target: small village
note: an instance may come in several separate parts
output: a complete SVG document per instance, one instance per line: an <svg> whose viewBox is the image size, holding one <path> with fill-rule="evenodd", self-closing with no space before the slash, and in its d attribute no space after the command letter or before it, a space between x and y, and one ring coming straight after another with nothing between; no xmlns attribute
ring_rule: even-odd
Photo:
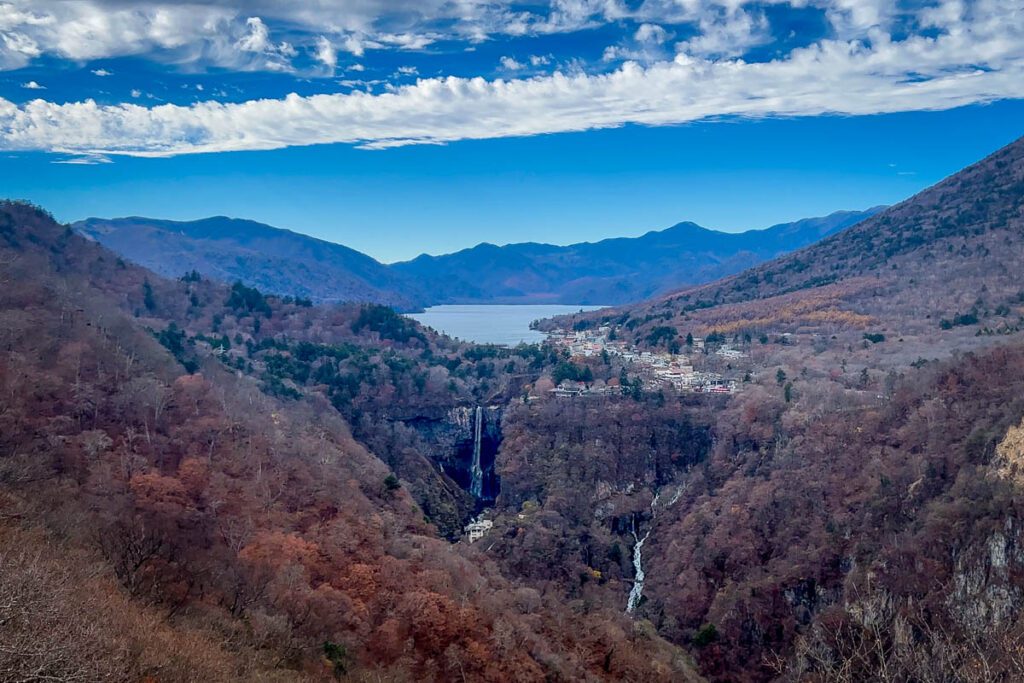
<svg viewBox="0 0 1024 683"><path fill-rule="evenodd" d="M746 353L727 344L720 345L712 351L705 348L705 339L691 337L679 353L639 350L627 342L616 338L611 327L606 325L593 330L572 331L557 329L549 333L547 341L559 348L567 350L571 358L586 359L604 354L620 359L629 374L640 379L645 390L654 391L669 388L680 392L703 393L734 393L740 384L737 378L724 376L719 372L699 371L694 368L694 359L707 351L726 361L738 361L747 357ZM619 393L624 389L616 382L587 384L567 379L551 390L552 395L565 397Z"/></svg>

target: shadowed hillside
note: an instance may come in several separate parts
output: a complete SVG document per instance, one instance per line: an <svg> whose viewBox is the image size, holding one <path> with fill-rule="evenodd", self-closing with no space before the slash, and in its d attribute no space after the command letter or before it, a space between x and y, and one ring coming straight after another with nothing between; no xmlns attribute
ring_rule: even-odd
<svg viewBox="0 0 1024 683"><path fill-rule="evenodd" d="M726 233L705 229L693 223L681 223L662 231L653 231L636 238L621 238L563 246L529 243L500 246L485 244L444 256L421 256L409 262L395 264L394 268L422 282L436 302L486 301L520 303L617 304L637 301L675 287L711 281L811 243L850 226L877 212L877 208L861 212L838 212L822 218L813 218L740 233Z"/></svg>
<svg viewBox="0 0 1024 683"><path fill-rule="evenodd" d="M415 309L425 302L417 287L406 278L366 255L343 246L251 221L220 217L188 222L169 221L132 217L112 220L90 219L75 224L73 228L124 257L166 277L175 278L192 271L225 282L239 281L267 292L311 299L318 302L374 302L408 310Z"/></svg>
<svg viewBox="0 0 1024 683"><path fill-rule="evenodd" d="M125 262L29 207L7 204L0 216L0 471L1 536L39 547L38 560L9 553L0 580L21 596L11 611L20 643L46 633L23 616L42 604L65 637L103 654L81 664L125 677L196 668L212 678L396 680L694 680L691 655L702 676L716 683L1015 682L1024 677L1024 478L1024 302L1018 272L1024 260L1024 142L1017 142L927 191L817 245L723 280L634 306L549 321L578 330L548 345L510 349L462 344L435 334L379 305L320 306L192 275L170 282ZM80 634L88 600L61 607L32 588L49 576L79 576L60 559L69 552L96 564L97 587L150 638L197 644L173 662L129 639L131 656L121 661L111 611L99 610L98 631ZM488 524L471 546L459 527L482 510ZM56 671L70 662L59 641L41 650ZM659 375L717 378L713 390ZM25 661L0 661L20 677Z"/></svg>
<svg viewBox="0 0 1024 683"><path fill-rule="evenodd" d="M731 335L738 332L754 336L780 331L814 331L830 334L843 329L884 329L890 333L928 337L943 330L996 335L1020 327L1020 306L1024 301L1019 273L1024 257L1024 140L1020 140L898 205L817 244L714 283L678 291L614 313L603 312L585 318L590 321L615 319L641 341L655 327L668 326L683 334L716 330Z"/></svg>
<svg viewBox="0 0 1024 683"><path fill-rule="evenodd" d="M572 571L555 572L527 558L560 558L564 567L593 566L601 577L629 576L640 540L645 578L638 614L651 620L663 636L690 649L710 681L744 681L1017 681L1023 676L1024 552L1021 477L1021 421L1024 416L1024 296L1019 273L1024 260L1024 144L1022 139L909 200L821 243L710 285L687 289L643 304L550 320L547 325L586 330L680 357L701 371L715 371L736 382L736 391L713 397L652 385L650 398L538 402L522 407L508 429L502 476L530 514L496 551L509 567L564 590L600 592ZM605 359L582 355L572 360L599 374ZM536 453L553 454L538 467ZM616 585L621 605L627 593Z"/></svg>

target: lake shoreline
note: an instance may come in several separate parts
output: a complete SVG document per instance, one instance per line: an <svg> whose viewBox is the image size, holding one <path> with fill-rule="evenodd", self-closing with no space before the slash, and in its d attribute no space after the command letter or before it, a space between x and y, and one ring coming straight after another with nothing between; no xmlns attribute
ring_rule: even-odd
<svg viewBox="0 0 1024 683"><path fill-rule="evenodd" d="M454 338L473 343L506 346L515 346L522 343L540 343L546 339L547 333L532 328L531 324L535 321L557 316L596 310L605 307L591 305L541 304L446 304L430 307L419 313L403 314L426 326Z"/></svg>

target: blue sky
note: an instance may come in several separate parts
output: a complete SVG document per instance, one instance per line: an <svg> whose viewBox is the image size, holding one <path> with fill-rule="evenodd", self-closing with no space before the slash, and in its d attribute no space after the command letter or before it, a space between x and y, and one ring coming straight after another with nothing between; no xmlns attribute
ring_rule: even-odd
<svg viewBox="0 0 1024 683"><path fill-rule="evenodd" d="M870 0L747 3L740 0L558 0L530 3L471 0L168 3L113 0L0 0L0 194L40 202L63 220L132 214L184 219L222 214L251 218L347 244L388 262L477 244L532 240L562 243L641 233L687 219L725 231L754 228L813 215L898 201L1024 134L1024 0L889 2Z"/></svg>

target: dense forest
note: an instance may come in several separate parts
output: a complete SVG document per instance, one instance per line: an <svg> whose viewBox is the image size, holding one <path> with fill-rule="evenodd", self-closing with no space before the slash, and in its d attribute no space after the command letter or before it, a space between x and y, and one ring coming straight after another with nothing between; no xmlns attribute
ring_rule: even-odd
<svg viewBox="0 0 1024 683"><path fill-rule="evenodd" d="M212 281L192 272L167 280L123 260L29 205L0 206L0 576L1 678L15 680L510 680L1011 682L1024 679L1024 345L1019 334L1024 307L1016 268L1024 256L1024 142L1018 142L937 186L813 247L726 280L644 304L545 323L584 332L600 327L638 349L653 349L736 378L735 391L703 393L651 386L622 355L574 355L552 344L506 348L459 344L379 305L327 305ZM487 520L481 538L472 544L462 530L471 519ZM558 393L557 385L614 389Z"/></svg>
<svg viewBox="0 0 1024 683"><path fill-rule="evenodd" d="M301 301L269 300L251 288L225 287L189 275L176 283L159 279L78 237L35 208L8 203L0 213L1 312L0 421L3 545L0 555L4 630L0 675L4 680L320 680L547 680L610 679L677 680L691 675L681 650L608 607L587 611L588 628L576 628L581 617L552 596L504 575L488 558L442 539L398 476L356 439L342 415L318 394L294 396L289 372L266 370L281 345L255 350L285 329L310 344L331 344L356 358L343 374L365 368L364 352L422 357L432 346L426 333L377 309L313 309ZM390 386L403 395L411 370L373 361L376 392ZM328 389L331 400L364 411L359 392ZM484 388L464 381L456 367L453 395Z"/></svg>
<svg viewBox="0 0 1024 683"><path fill-rule="evenodd" d="M646 496L671 494L671 503L649 508L644 600L638 609L669 640L686 645L709 680L890 681L1014 681L1024 676L1024 633L1019 616L1024 603L1024 548L1021 529L1018 425L1022 420L1024 298L1017 275L1024 251L1024 139L920 194L819 244L725 280L625 309L584 314L546 324L586 330L603 324L641 347L663 348L665 341L696 334L728 340L748 354L748 384L707 422L712 446L675 481L649 476ZM583 490L601 491L602 478L592 474Z"/></svg>

